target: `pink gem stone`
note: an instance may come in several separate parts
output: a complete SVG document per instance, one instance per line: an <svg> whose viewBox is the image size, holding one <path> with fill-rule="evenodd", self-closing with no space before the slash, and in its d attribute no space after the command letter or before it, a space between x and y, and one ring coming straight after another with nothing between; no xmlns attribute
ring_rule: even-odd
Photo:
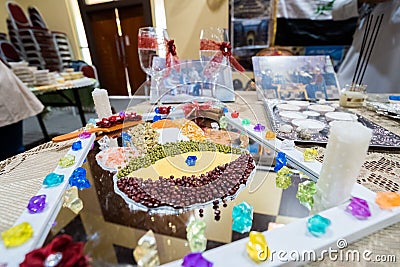
<svg viewBox="0 0 400 267"><path fill-rule="evenodd" d="M86 139L90 137L91 135L91 133L85 130L85 131L82 132L77 136L81 139Z"/></svg>

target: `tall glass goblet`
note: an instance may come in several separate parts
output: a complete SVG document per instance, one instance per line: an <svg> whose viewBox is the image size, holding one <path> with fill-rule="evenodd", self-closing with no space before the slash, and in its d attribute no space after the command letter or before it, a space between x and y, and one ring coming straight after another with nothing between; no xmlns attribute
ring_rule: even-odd
<svg viewBox="0 0 400 267"><path fill-rule="evenodd" d="M144 27L139 29L138 36L138 51L140 64L143 71L154 79L155 83L155 98L152 97L151 99L157 99L160 95L160 83L162 76L162 71L165 67L165 60L167 48L166 45L166 40L170 39L168 37L167 30L153 27Z"/></svg>
<svg viewBox="0 0 400 267"><path fill-rule="evenodd" d="M211 94L214 98L215 95L216 83L219 77L219 73L226 67L230 67L230 63L227 56L226 57L227 53L231 53L230 46L227 29L210 27L211 28L202 29L200 35L200 60L205 63L203 64L204 68L203 72L208 82L211 82Z"/></svg>

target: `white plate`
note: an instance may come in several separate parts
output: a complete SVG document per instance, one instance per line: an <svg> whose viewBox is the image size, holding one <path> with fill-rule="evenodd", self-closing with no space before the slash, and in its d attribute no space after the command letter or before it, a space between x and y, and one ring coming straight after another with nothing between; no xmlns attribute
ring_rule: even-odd
<svg viewBox="0 0 400 267"><path fill-rule="evenodd" d="M326 119L329 121L337 120L344 121L357 121L357 116L353 114L345 112L329 112L325 114Z"/></svg>
<svg viewBox="0 0 400 267"><path fill-rule="evenodd" d="M296 119L292 121L292 124L303 129L307 129L313 132L318 132L324 129L325 127L325 123L323 123L323 122L311 119Z"/></svg>
<svg viewBox="0 0 400 267"><path fill-rule="evenodd" d="M316 104L315 105L311 105L307 108L310 110L318 112L322 114L324 114L328 112L332 112L336 109L333 107L328 105L324 105Z"/></svg>
<svg viewBox="0 0 400 267"><path fill-rule="evenodd" d="M189 141L189 138L181 133L181 131L177 128L164 128L162 129L156 129L156 130L159 134L159 138L158 142L161 144L164 144L168 142L186 141Z"/></svg>
<svg viewBox="0 0 400 267"><path fill-rule="evenodd" d="M279 104L275 106L277 107L279 111L300 111L301 108L299 106L288 104Z"/></svg>
<svg viewBox="0 0 400 267"><path fill-rule="evenodd" d="M280 111L279 114L281 116L282 120L287 121L285 122L290 122L294 119L306 119L307 117L307 115L299 112L291 111Z"/></svg>
<svg viewBox="0 0 400 267"><path fill-rule="evenodd" d="M301 112L309 117L316 118L320 116L320 113L319 113L315 111L310 111L309 110Z"/></svg>
<svg viewBox="0 0 400 267"><path fill-rule="evenodd" d="M288 101L285 103L297 106L301 108L302 109L308 108L307 107L311 104L307 101L291 100L292 101Z"/></svg>

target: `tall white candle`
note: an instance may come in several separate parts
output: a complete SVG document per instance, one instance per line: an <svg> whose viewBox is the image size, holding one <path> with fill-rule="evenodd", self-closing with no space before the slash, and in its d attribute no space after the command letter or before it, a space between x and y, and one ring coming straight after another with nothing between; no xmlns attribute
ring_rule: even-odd
<svg viewBox="0 0 400 267"><path fill-rule="evenodd" d="M321 172L318 181L316 185L317 191L314 197L314 206L311 213L317 213L321 211L338 205L349 199L353 187L359 174L362 165L365 159L372 135L372 130L357 122L352 122L345 121L341 122L335 122L331 128Z"/></svg>
<svg viewBox="0 0 400 267"><path fill-rule="evenodd" d="M92 92L93 102L94 100L95 109L99 119L106 118L110 117L112 114L111 106L110 104L107 90L103 89L95 88Z"/></svg>

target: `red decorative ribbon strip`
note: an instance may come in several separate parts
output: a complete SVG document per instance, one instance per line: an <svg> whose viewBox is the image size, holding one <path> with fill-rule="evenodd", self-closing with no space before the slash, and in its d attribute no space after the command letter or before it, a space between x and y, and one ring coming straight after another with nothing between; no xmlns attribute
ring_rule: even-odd
<svg viewBox="0 0 400 267"><path fill-rule="evenodd" d="M245 71L245 70L236 59L232 54L231 50L232 48L230 42L217 42L213 40L204 39L200 39L200 50L211 50L218 51L211 60L211 62L221 63L224 56L225 57L229 60L229 61L232 66L237 70L241 72Z"/></svg>
<svg viewBox="0 0 400 267"><path fill-rule="evenodd" d="M178 56L177 57L176 47L173 39L169 40L166 40L166 46L167 50L166 57L166 63L167 73L169 73L169 69L172 67L174 67L179 73L180 69L180 64Z"/></svg>
<svg viewBox="0 0 400 267"><path fill-rule="evenodd" d="M186 118L191 116L194 112L196 118L197 116L198 118L200 110L209 110L213 107L212 106L211 102L206 102L201 104L196 101L192 101L194 102L184 104L182 107L183 110Z"/></svg>

